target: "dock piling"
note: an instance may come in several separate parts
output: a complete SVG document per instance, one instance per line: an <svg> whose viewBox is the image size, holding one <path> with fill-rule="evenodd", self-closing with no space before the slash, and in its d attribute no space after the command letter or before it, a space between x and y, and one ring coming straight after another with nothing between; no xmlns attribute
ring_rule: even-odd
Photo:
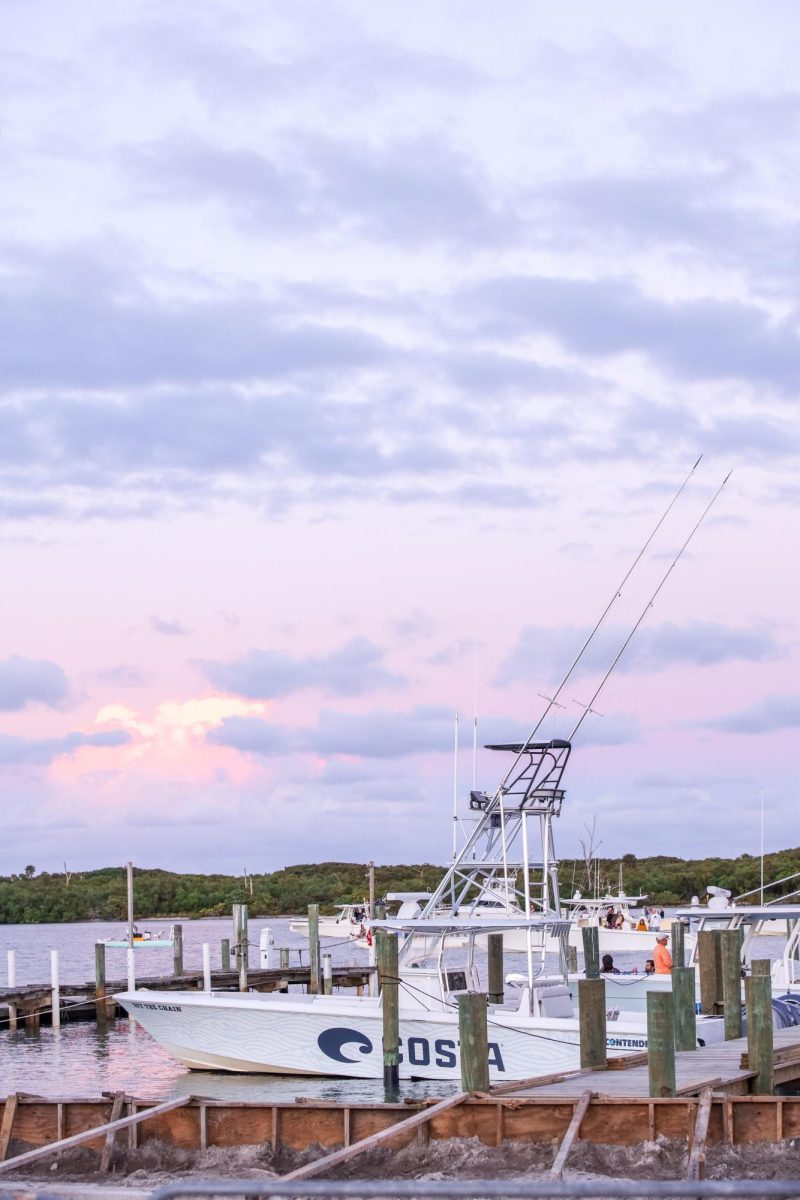
<svg viewBox="0 0 800 1200"><path fill-rule="evenodd" d="M607 1048L605 979L597 977L578 980L580 1056L580 1069L602 1070L606 1067Z"/></svg>
<svg viewBox="0 0 800 1200"><path fill-rule="evenodd" d="M599 931L597 926L581 928L582 935L584 958L584 971L587 979L599 978L600 974Z"/></svg>
<svg viewBox="0 0 800 1200"><path fill-rule="evenodd" d="M178 923L173 925L172 929L173 945L173 975L182 975L184 970L183 957L183 931L182 924Z"/></svg>
<svg viewBox="0 0 800 1200"><path fill-rule="evenodd" d="M489 1088L487 999L486 993L468 992L458 996L459 1016L460 1064L462 1086L463 1092L488 1092Z"/></svg>
<svg viewBox="0 0 800 1200"><path fill-rule="evenodd" d="M772 996L771 979L769 975L760 974L749 977L745 981L748 1057L749 1069L758 1072L754 1083L754 1092L759 1095L771 1095L774 1090L773 1069L774 1053L773 1049Z"/></svg>
<svg viewBox="0 0 800 1200"><path fill-rule="evenodd" d="M203 990L208 993L212 991L211 976L211 955L210 944L203 942L202 951L203 973Z"/></svg>
<svg viewBox="0 0 800 1200"><path fill-rule="evenodd" d="M578 970L578 952L575 946L568 944L566 948L567 966L568 972L571 974L576 974Z"/></svg>
<svg viewBox="0 0 800 1200"><path fill-rule="evenodd" d="M772 961L769 959L753 959L751 962L751 976L767 975L771 977Z"/></svg>
<svg viewBox="0 0 800 1200"><path fill-rule="evenodd" d="M259 965L261 969L271 969L272 955L272 951L274 947L274 937L270 927L266 926L260 931L259 944Z"/></svg>
<svg viewBox="0 0 800 1200"><path fill-rule="evenodd" d="M705 1015L714 1015L717 1011L717 1005L722 1000L721 977L721 948L718 935L720 931L708 930L699 930L697 938L697 944L699 975L701 1012Z"/></svg>
<svg viewBox="0 0 800 1200"><path fill-rule="evenodd" d="M662 992L648 991L647 997L648 1074L649 1078L649 1095L654 1098L676 1097L676 1088L674 1014L674 1002L672 992Z"/></svg>
<svg viewBox="0 0 800 1200"><path fill-rule="evenodd" d="M60 987L59 982L59 954L57 949L51 949L50 955L51 961L51 1008L52 1024L53 1028L59 1028L61 1023Z"/></svg>
<svg viewBox="0 0 800 1200"><path fill-rule="evenodd" d="M244 992L248 990L247 974L249 957L248 934L248 906L244 904L233 904L234 946L236 965L239 976L239 990Z"/></svg>
<svg viewBox="0 0 800 1200"><path fill-rule="evenodd" d="M378 930L376 937L376 944L378 975L382 1009L383 1027L383 1076L384 1086L387 1091L395 1092L399 1085L399 1005L398 942L397 937L383 930Z"/></svg>
<svg viewBox="0 0 800 1200"><path fill-rule="evenodd" d="M224 937L221 941L221 971L230 971L231 967L230 948L230 939Z"/></svg>
<svg viewBox="0 0 800 1200"><path fill-rule="evenodd" d="M310 969L309 992L313 994L319 993L320 987L320 949L319 926L319 904L309 904L308 909L308 928L310 963Z"/></svg>
<svg viewBox="0 0 800 1200"><path fill-rule="evenodd" d="M503 937L502 933L488 934L488 990L490 1003L502 1004L504 999Z"/></svg>
<svg viewBox="0 0 800 1200"><path fill-rule="evenodd" d="M327 952L322 955L322 976L323 994L328 995L332 995L332 969L331 954Z"/></svg>
<svg viewBox="0 0 800 1200"><path fill-rule="evenodd" d="M96 1019L99 1024L106 1021L108 1014L106 999L106 968L105 955L106 947L103 942L96 942L95 947L95 995Z"/></svg>
<svg viewBox="0 0 800 1200"><path fill-rule="evenodd" d="M742 1037L741 989L741 929L719 930L722 993L724 1010L724 1025L725 1041Z"/></svg>
<svg viewBox="0 0 800 1200"><path fill-rule="evenodd" d="M676 1051L693 1051L697 1049L696 1017L696 996L695 969L691 967L674 966L672 970L672 992L674 1004L674 1031Z"/></svg>
<svg viewBox="0 0 800 1200"><path fill-rule="evenodd" d="M674 919L670 927L672 958L674 967L685 968L685 939L686 925L681 919Z"/></svg>
<svg viewBox="0 0 800 1200"><path fill-rule="evenodd" d="M16 986L16 970L15 949L8 949L7 954L7 982L10 989ZM8 1005L9 1027L10 1030L17 1030L17 1008L13 1005Z"/></svg>

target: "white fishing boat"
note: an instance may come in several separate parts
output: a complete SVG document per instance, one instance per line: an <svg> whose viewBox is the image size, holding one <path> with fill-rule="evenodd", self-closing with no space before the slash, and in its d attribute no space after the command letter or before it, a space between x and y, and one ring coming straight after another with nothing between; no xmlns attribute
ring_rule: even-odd
<svg viewBox="0 0 800 1200"><path fill-rule="evenodd" d="M598 930L600 954L635 953L641 955L643 961L652 956L656 936L663 932L669 933L673 918L648 916L642 911L637 914L631 910L647 899L646 895L609 894L599 897L582 897L578 892L572 899L564 901L565 911L570 911L575 923L571 929L569 943L582 950L582 929L595 926ZM695 936L687 931L686 940L687 949L694 950Z"/></svg>
<svg viewBox="0 0 800 1200"><path fill-rule="evenodd" d="M336 906L336 916L321 915L319 919L319 939L351 939L362 948L368 948L373 944L369 928L369 915L367 902L359 904L349 904ZM387 912L404 920L418 917L422 907L430 896L430 892L388 892L384 898L384 904ZM290 920L289 927L291 932L307 936L309 931L308 919L297 917Z"/></svg>
<svg viewBox="0 0 800 1200"><path fill-rule="evenodd" d="M175 1058L189 1068L267 1074L294 1074L376 1079L383 1077L381 997L334 995L133 991L117 995L118 1002ZM377 926L405 937L399 955L400 1079L459 1080L458 995L482 989L474 954L477 922L452 918L444 921L378 922ZM579 1023L564 976L536 975L530 958L528 977L506 1005L488 1005L489 1067L492 1082L579 1068ZM613 1055L637 1053L648 1047L645 1015L610 1012L606 1044ZM723 1038L721 1019L709 1018L702 1027L705 1041ZM557 936L567 934L542 918L532 918L527 927ZM454 936L467 942L462 962L455 962L449 940ZM491 931L507 932L513 921L486 921ZM425 948L421 957L418 938L423 923Z"/></svg>
<svg viewBox="0 0 800 1200"><path fill-rule="evenodd" d="M534 740L538 732L626 582L697 467L697 462L633 563L527 740L488 747L513 754L513 763L493 795L472 789L469 802L475 825L444 878L413 922L383 926L406 935L399 961L401 1078L459 1079L456 1001L460 992L479 989L473 957L477 938L502 931L508 951L524 946L528 968L516 1003L489 1006L489 1076L495 1081L575 1068L579 1061L579 1028L566 978L568 922L560 921L561 906L552 827L564 800L562 779L574 738L649 609L725 485L723 481L665 571L642 612L586 704L568 739ZM177 1059L191 1068L381 1078L382 1071L380 998L283 994L132 992L118 995L119 1002ZM608 1013L610 1050L631 1054L648 1046L644 1016L614 1008ZM467 965L458 969L445 960L446 938L467 938ZM698 1037L707 1043L722 1037L722 1020L709 1017L699 1022ZM558 941L560 970L549 978L544 971L546 949L554 937ZM531 821L542 852L535 862L528 853Z"/></svg>
<svg viewBox="0 0 800 1200"><path fill-rule="evenodd" d="M708 906L692 906L677 910L673 922L681 920L687 923L686 942L688 965L698 967L697 934L702 931L728 929L741 930L742 940L741 954L743 978L749 973L753 958L771 958L771 979L776 1022L782 1021L780 1006L787 998L800 997L800 904L735 906L724 906L717 902ZM672 990L672 975L640 974L606 974L606 996L608 1005L618 1005L628 1011L645 1011L647 992L654 990ZM782 926L782 945L776 945L773 932L776 925ZM695 971L698 1001L700 997L699 972ZM766 952L762 939L766 936L770 937ZM713 889L718 897L722 889ZM792 1004L792 1017L796 1010Z"/></svg>
<svg viewBox="0 0 800 1200"><path fill-rule="evenodd" d="M319 915L319 938L324 939L332 939L365 938L367 932L368 916L368 905L364 902L358 904L350 903L336 906L336 915ZM291 932L307 937L309 932L308 917L297 917L290 920L289 927Z"/></svg>

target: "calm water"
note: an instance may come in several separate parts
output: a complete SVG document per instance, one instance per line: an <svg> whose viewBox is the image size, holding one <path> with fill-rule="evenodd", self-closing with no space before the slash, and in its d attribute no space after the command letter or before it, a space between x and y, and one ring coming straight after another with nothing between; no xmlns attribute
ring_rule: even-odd
<svg viewBox="0 0 800 1200"><path fill-rule="evenodd" d="M124 1090L144 1098L167 1098L189 1094L232 1099L293 1099L297 1096L372 1101L385 1099L382 1086L378 1081L327 1080L292 1077L237 1076L210 1072L190 1072L170 1058L138 1025L131 1029L126 1019L102 1029L93 1022L64 1023L59 1031L46 1026L38 1033L0 1031L0 1096L18 1090L48 1096L97 1096L104 1091ZM125 936L122 924L93 921L89 923L38 925L0 925L0 982L6 984L6 950L16 950L16 983L41 983L50 979L50 950L58 948L61 982L78 983L94 979L94 946L97 941L113 936ZM221 966L220 939L234 937L230 919L182 920L185 969L202 970L202 943L210 943L213 969ZM288 919L253 919L249 922L250 966L257 967L260 930L267 925L273 932L276 947L291 947L290 963L308 962L307 940L290 932ZM172 949L136 950L137 972L142 975L170 974L172 970ZM331 953L333 964L367 964L367 952L349 942L341 944L325 939L322 951ZM126 950L106 949L107 977L122 979L126 974ZM402 1096L433 1095L453 1090L448 1083L404 1084ZM138 927L168 933L169 921L140 921Z"/></svg>
<svg viewBox="0 0 800 1200"><path fill-rule="evenodd" d="M220 1099L291 1100L298 1096L366 1102L384 1100L383 1086L377 1081L330 1080L295 1077L238 1076L208 1072L190 1072L170 1058L139 1026L131 1028L125 1019L103 1029L92 1022L65 1023L60 1030L44 1028L38 1033L0 1031L0 1096L18 1090L48 1096L97 1096L104 1091L124 1090L144 1098L168 1098L192 1093ZM6 982L6 949L16 950L17 983L41 983L50 979L50 948L58 948L62 982L94 981L94 942L124 933L121 924L97 922L75 924L0 926L0 981ZM232 936L231 920L183 921L184 963L187 970L202 968L202 944L208 942L212 949L212 968L220 967L220 939ZM257 966L259 933L265 925L272 929L276 947L291 947L291 963L309 961L304 937L290 933L287 919L252 919L249 925L251 967ZM136 951L137 971L142 975L169 974L172 969L172 949ZM366 964L367 952L349 942L340 944L325 939L322 950L331 953L334 964ZM401 1096L436 1095L452 1091L452 1084L427 1082L403 1085ZM107 949L107 978L125 978L126 951ZM776 957L782 946L780 938L765 938L758 953L762 957ZM620 969L644 968L639 955L617 955L614 960ZM506 955L506 971L526 970L522 956ZM169 922L139 922L151 930L168 932Z"/></svg>

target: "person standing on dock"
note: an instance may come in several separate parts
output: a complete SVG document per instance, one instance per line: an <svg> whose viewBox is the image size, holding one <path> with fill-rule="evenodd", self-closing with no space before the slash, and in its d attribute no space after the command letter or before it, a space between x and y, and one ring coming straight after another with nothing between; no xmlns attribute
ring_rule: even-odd
<svg viewBox="0 0 800 1200"><path fill-rule="evenodd" d="M673 963L671 955L667 948L668 934L660 934L656 939L656 943L653 956L656 974L669 974L672 969Z"/></svg>

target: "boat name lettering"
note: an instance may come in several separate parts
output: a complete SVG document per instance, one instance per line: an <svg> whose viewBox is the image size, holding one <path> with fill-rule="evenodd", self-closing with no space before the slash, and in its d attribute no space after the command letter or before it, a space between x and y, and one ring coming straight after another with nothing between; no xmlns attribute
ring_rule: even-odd
<svg viewBox="0 0 800 1200"><path fill-rule="evenodd" d="M443 1038L435 1039L432 1044L429 1039L422 1037L409 1037L406 1042L407 1061L409 1065L422 1067L430 1065L432 1056L436 1066L444 1068L454 1068L457 1064L456 1047L460 1044L455 1040ZM506 1071L499 1044L491 1041L488 1047L488 1063L502 1073ZM404 1062L403 1047L403 1039L399 1039L399 1063Z"/></svg>
<svg viewBox="0 0 800 1200"><path fill-rule="evenodd" d="M182 1007L178 1005L162 1003L131 1001L130 1006L134 1008L152 1010L172 1012L182 1012Z"/></svg>
<svg viewBox="0 0 800 1200"><path fill-rule="evenodd" d="M611 1037L607 1039L607 1046L614 1048L637 1049L647 1049L647 1040L642 1038L628 1037L620 1037Z"/></svg>

